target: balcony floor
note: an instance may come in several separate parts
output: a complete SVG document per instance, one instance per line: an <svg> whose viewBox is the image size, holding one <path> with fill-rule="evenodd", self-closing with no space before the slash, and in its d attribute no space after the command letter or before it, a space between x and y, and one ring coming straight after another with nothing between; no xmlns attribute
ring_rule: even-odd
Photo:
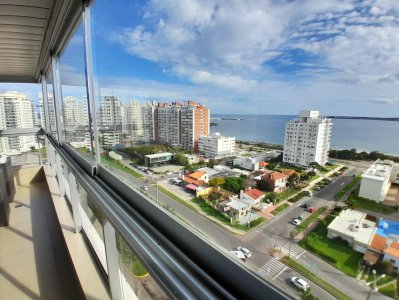
<svg viewBox="0 0 399 300"><path fill-rule="evenodd" d="M14 177L16 184L16 191L14 202L10 204L10 219L9 226L0 228L0 290L2 299L84 299L83 292L68 254L57 219L43 170L39 167L14 170Z"/></svg>

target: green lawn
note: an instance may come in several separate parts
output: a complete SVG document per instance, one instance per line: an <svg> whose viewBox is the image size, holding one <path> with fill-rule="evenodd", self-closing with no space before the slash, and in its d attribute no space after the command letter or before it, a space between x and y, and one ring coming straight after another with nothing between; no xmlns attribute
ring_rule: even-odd
<svg viewBox="0 0 399 300"><path fill-rule="evenodd" d="M192 198L192 202L197 204L201 209L203 212L212 217L222 222L226 225L240 230L247 231L249 230L248 226L242 225L237 222L230 223L230 218L229 218L221 214L215 209L207 204L206 202L201 199L197 198ZM264 218L260 218L256 220L255 220L250 223L250 227L252 228L264 222L265 220Z"/></svg>
<svg viewBox="0 0 399 300"><path fill-rule="evenodd" d="M297 202L298 201L309 194L307 193L309 192L303 191L301 192L295 196L289 199L288 202L293 203Z"/></svg>
<svg viewBox="0 0 399 300"><path fill-rule="evenodd" d="M357 271L358 265L363 256L363 254L354 250L344 242L327 238L327 227L326 222L319 222L315 229L300 242L301 246L309 250L334 266L343 272L351 276L355 276Z"/></svg>
<svg viewBox="0 0 399 300"><path fill-rule="evenodd" d="M268 195L272 194L276 194L277 198L281 200L284 200L291 196L300 191L300 189L296 189L288 188L288 189L280 193L266 192L265 193L266 197L264 198L268 198Z"/></svg>
<svg viewBox="0 0 399 300"><path fill-rule="evenodd" d="M354 191L353 191L348 198L347 202L354 206L356 208L358 208L377 212L385 214L391 214L397 211L397 208L378 203L374 201L363 198L358 196L358 189Z"/></svg>
<svg viewBox="0 0 399 300"><path fill-rule="evenodd" d="M192 205L183 199L179 197L175 194L171 192L163 187L159 185L158 186L158 190L167 195L175 200L179 202L185 206L196 212L197 212L197 209Z"/></svg>
<svg viewBox="0 0 399 300"><path fill-rule="evenodd" d="M339 200L348 192L355 186L360 182L361 178L361 176L357 176L348 184L343 187L342 190L335 195L335 199L338 200Z"/></svg>
<svg viewBox="0 0 399 300"><path fill-rule="evenodd" d="M138 173L131 169L132 168L127 167L118 161L110 157L106 156L101 156L101 163L102 163L109 166L123 171L135 177L139 178L143 177L142 175Z"/></svg>
<svg viewBox="0 0 399 300"><path fill-rule="evenodd" d="M283 204L279 206L271 212L273 215L277 215L290 206L286 203Z"/></svg>
<svg viewBox="0 0 399 300"><path fill-rule="evenodd" d="M300 264L294 260L287 257L283 257L283 262L299 273L308 278L315 283L335 297L340 300L348 300L352 299L333 286L322 279L318 276L309 272L309 270L304 266Z"/></svg>
<svg viewBox="0 0 399 300"><path fill-rule="evenodd" d="M312 214L307 218L298 226L292 231L293 235L295 236L307 229L309 225L313 223L320 215L323 212L328 208L325 206L322 207L317 210L317 211Z"/></svg>

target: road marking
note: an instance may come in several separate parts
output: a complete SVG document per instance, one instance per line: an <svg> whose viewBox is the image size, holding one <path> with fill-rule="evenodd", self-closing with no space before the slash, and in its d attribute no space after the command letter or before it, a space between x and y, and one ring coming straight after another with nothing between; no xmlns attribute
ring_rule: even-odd
<svg viewBox="0 0 399 300"><path fill-rule="evenodd" d="M267 275L273 279L275 279L279 276L280 276L282 272L284 272L287 268L288 267L276 259L274 258L272 258L264 264L259 270L259 274L260 274L266 277Z"/></svg>
<svg viewBox="0 0 399 300"><path fill-rule="evenodd" d="M297 259L305 253L306 253L306 250L294 243L293 244L292 242L290 247L290 242L288 242L280 248L284 252L288 255L291 253L291 256Z"/></svg>
<svg viewBox="0 0 399 300"><path fill-rule="evenodd" d="M345 184L346 183L342 183L340 184L341 186Z"/></svg>

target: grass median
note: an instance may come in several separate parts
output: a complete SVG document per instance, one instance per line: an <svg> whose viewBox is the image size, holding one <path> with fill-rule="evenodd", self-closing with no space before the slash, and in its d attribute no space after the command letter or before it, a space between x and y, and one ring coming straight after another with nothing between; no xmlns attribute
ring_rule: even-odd
<svg viewBox="0 0 399 300"><path fill-rule="evenodd" d="M163 187L159 185L158 186L158 190L167 195L175 200L179 202L188 208L196 212L197 212L197 209L188 202L183 199L179 197L175 194L171 192Z"/></svg>
<svg viewBox="0 0 399 300"><path fill-rule="evenodd" d="M281 205L276 208L271 212L273 215L277 215L281 213L283 211L289 207L290 206L286 203L285 203Z"/></svg>
<svg viewBox="0 0 399 300"><path fill-rule="evenodd" d="M286 256L286 257L283 258L283 262L296 271L304 276L308 278L322 288L338 299L341 300L349 300L353 299L346 295L342 292L313 273L310 273L308 269L303 266L296 261Z"/></svg>
<svg viewBox="0 0 399 300"><path fill-rule="evenodd" d="M322 213L327 209L327 206L323 206L316 211L307 218L298 226L292 231L292 235L295 236L307 229L309 225L313 223L320 215Z"/></svg>
<svg viewBox="0 0 399 300"><path fill-rule="evenodd" d="M101 157L101 162L106 165L125 172L137 178L142 178L143 176L137 172L128 167L124 165L118 161L110 157L104 156Z"/></svg>
<svg viewBox="0 0 399 300"><path fill-rule="evenodd" d="M339 200L348 192L354 187L358 184L361 179L361 176L357 176L348 184L344 186L342 190L340 191L334 196L336 200Z"/></svg>

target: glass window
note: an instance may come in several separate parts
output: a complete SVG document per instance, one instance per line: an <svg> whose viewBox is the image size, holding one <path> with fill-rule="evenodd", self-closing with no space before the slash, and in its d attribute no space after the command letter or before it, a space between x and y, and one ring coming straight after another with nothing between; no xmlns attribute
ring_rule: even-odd
<svg viewBox="0 0 399 300"><path fill-rule="evenodd" d="M83 27L81 22L70 39L67 46L61 55L59 61L60 77L62 93L63 117L63 126L62 130L65 141L69 145L84 157L91 159L92 155L92 141L90 132L89 115L86 82L83 37Z"/></svg>
<svg viewBox="0 0 399 300"><path fill-rule="evenodd" d="M141 262L137 255L124 238L118 233L116 233L116 240L119 257L121 276L125 279L121 281L124 299L132 299L131 294L136 295L140 299L170 299L159 286L143 264Z"/></svg>
<svg viewBox="0 0 399 300"><path fill-rule="evenodd" d="M54 91L53 82L54 84L53 77L52 69L51 66L48 72L46 83L47 95L47 103L49 118L49 124L50 122L49 130L50 134L54 136L54 137L58 139L57 124L56 117L55 102Z"/></svg>

